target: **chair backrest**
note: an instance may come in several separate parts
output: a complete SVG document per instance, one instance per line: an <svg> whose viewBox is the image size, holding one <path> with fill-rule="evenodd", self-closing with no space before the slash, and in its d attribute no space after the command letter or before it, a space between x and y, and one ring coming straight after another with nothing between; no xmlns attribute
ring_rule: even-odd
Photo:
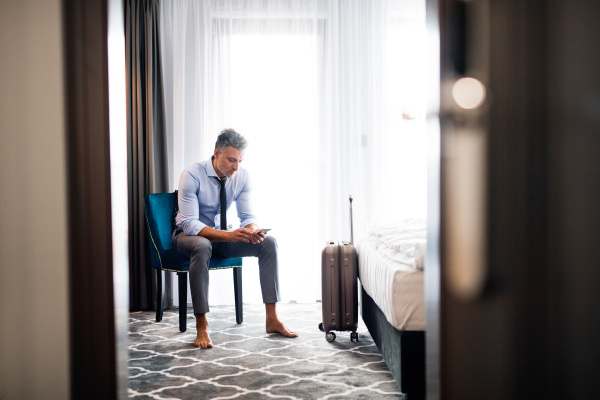
<svg viewBox="0 0 600 400"><path fill-rule="evenodd" d="M174 193L162 193L145 195L144 199L146 219L149 235L152 263L153 268L161 269L160 258L166 250L172 249L173 217L178 194Z"/></svg>

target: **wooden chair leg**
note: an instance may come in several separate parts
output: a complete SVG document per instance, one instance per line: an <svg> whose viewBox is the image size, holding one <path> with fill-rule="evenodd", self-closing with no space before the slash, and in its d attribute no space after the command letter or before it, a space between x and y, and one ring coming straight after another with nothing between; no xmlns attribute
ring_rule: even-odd
<svg viewBox="0 0 600 400"><path fill-rule="evenodd" d="M233 268L234 284L235 307L236 309L236 320L237 324L241 324L243 321L243 313L242 290L242 269L239 267Z"/></svg>
<svg viewBox="0 0 600 400"><path fill-rule="evenodd" d="M157 292L156 317L156 321L159 322L162 320L163 316L164 303L165 289L165 284L164 273L162 270L156 269L157 281Z"/></svg>
<svg viewBox="0 0 600 400"><path fill-rule="evenodd" d="M179 301L179 318L180 332L185 332L187 329L187 273L177 273L178 277Z"/></svg>

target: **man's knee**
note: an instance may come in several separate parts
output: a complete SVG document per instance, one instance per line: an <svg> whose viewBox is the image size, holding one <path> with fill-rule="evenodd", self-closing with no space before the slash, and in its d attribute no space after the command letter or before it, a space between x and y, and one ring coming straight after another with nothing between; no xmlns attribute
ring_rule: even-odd
<svg viewBox="0 0 600 400"><path fill-rule="evenodd" d="M192 256L206 257L210 258L212 254L212 246L210 240L200 236L193 237L193 243L191 247L192 252Z"/></svg>
<svg viewBox="0 0 600 400"><path fill-rule="evenodd" d="M278 246L277 243L277 241L275 237L271 235L267 235L264 239L262 243L264 249L276 250Z"/></svg>

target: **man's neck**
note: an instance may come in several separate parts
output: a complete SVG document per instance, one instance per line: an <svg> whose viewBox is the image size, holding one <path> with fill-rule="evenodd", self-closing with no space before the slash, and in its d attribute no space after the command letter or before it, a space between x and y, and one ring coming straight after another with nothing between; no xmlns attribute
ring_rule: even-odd
<svg viewBox="0 0 600 400"><path fill-rule="evenodd" d="M213 156L212 155L211 161L214 169L217 174L219 179L223 179L225 176L225 175L221 173L217 167L216 162L216 158Z"/></svg>

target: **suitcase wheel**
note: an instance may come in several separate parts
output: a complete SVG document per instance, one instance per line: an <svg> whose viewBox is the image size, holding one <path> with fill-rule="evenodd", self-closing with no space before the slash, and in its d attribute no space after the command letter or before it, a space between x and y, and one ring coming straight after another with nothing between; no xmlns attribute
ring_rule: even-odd
<svg viewBox="0 0 600 400"><path fill-rule="evenodd" d="M324 328L323 323L319 323L319 327L318 325L319 330L323 332L325 331Z"/></svg>
<svg viewBox="0 0 600 400"><path fill-rule="evenodd" d="M335 333L334 332L330 332L326 334L326 339L328 342L332 342L335 341L336 337Z"/></svg>
<svg viewBox="0 0 600 400"><path fill-rule="evenodd" d="M351 342L355 340L356 342L360 341L358 339L358 333L356 332L352 332L351 335Z"/></svg>

